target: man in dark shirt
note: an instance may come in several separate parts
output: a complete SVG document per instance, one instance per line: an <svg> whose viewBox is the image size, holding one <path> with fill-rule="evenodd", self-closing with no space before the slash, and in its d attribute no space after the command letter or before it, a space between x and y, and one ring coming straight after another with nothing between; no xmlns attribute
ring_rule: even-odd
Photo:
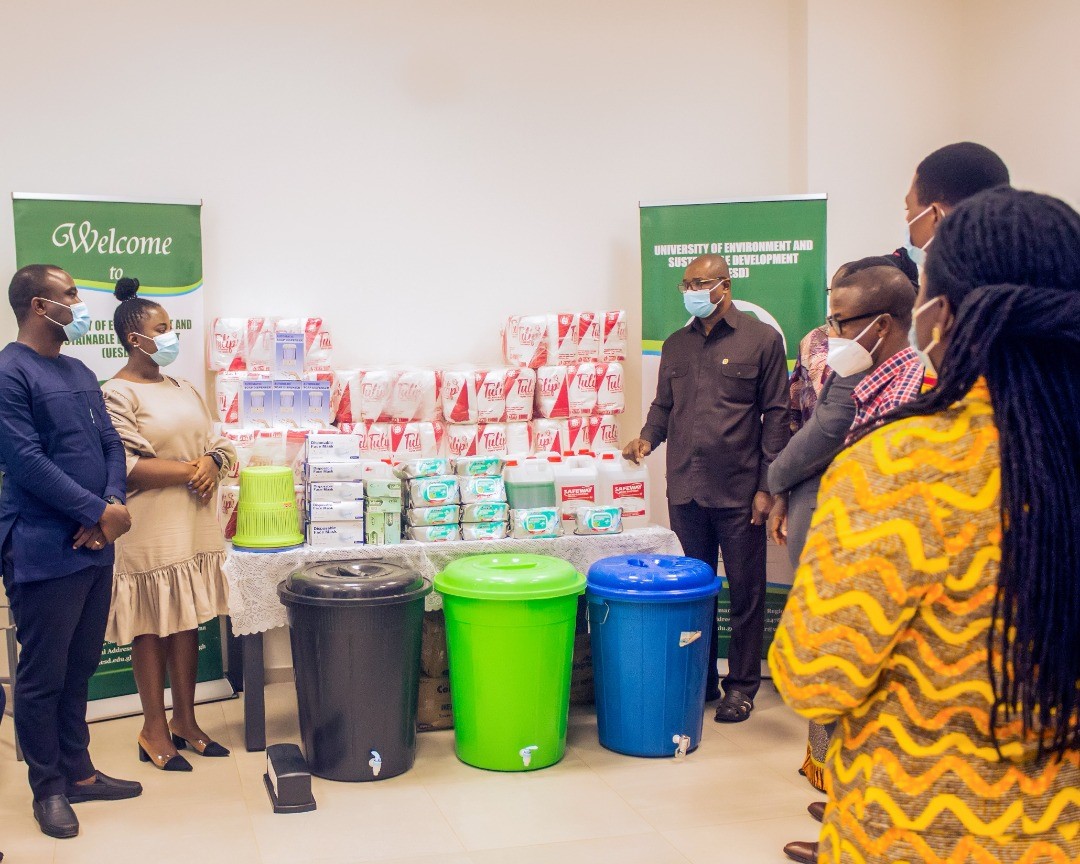
<svg viewBox="0 0 1080 864"><path fill-rule="evenodd" d="M748 718L761 679L766 582L766 518L772 504L767 482L768 466L789 440L787 364L781 335L774 328L734 308L727 262L721 255L704 255L689 263L680 287L692 322L666 339L661 354L657 391L640 436L625 447L623 456L636 462L667 441L667 491L670 521L687 555L715 567L721 550L731 601L731 635L728 660L729 672L723 682L724 696L716 711L717 722L737 722ZM711 662L706 688L706 700L718 697L716 631L711 627Z"/></svg>
<svg viewBox="0 0 1080 864"><path fill-rule="evenodd" d="M32 264L17 271L9 286L9 300L19 326L17 341L0 350L0 466L4 474L0 503L0 544L2 548L3 580L15 619L20 649L14 698L16 732L23 747L34 797L33 814L44 834L60 838L77 836L79 825L70 803L134 797L142 792L140 784L108 777L95 769L88 752L89 732L85 719L89 680L100 659L111 596L114 540L131 527L125 504L126 474L124 446L109 419L95 375L82 363L59 352L64 342L82 336L90 320L71 277L60 268Z"/></svg>

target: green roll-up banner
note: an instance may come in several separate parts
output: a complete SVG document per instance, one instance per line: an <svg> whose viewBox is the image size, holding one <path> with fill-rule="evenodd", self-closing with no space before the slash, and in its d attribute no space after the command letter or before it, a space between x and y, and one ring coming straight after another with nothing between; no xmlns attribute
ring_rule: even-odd
<svg viewBox="0 0 1080 864"><path fill-rule="evenodd" d="M64 352L84 362L102 382L112 377L126 362L126 354L115 338L112 321L117 304L112 294L115 283L122 275L140 279L140 294L160 302L169 313L182 345L180 356L170 367L169 373L188 380L202 393L205 385L201 202L137 202L78 196L16 193L13 199L17 267L38 263L58 265L71 275L92 317L91 331L76 343L65 345ZM138 703L129 697L137 692L131 668L129 647L105 643L100 666L90 683L90 720L138 711ZM233 694L223 676L221 625L216 621L201 626L197 698L201 701Z"/></svg>
<svg viewBox="0 0 1080 864"><path fill-rule="evenodd" d="M645 413L655 396L660 350L666 337L689 322L678 287L686 266L700 254L721 254L727 259L732 279L732 296L736 307L774 326L783 336L790 368L795 361L800 340L810 330L823 324L826 313L826 195L684 203L640 204L642 283L642 406ZM785 550L770 543L768 551L765 649L767 653L792 581L792 573ZM720 657L726 658L730 628L726 582L719 601ZM665 483L653 482L652 512L666 512ZM649 459L653 478L664 477L663 454L659 452Z"/></svg>

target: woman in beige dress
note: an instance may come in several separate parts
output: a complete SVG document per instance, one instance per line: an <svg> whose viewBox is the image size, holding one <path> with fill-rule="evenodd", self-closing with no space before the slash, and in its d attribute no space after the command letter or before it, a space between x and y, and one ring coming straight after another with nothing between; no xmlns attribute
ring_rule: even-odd
<svg viewBox="0 0 1080 864"><path fill-rule="evenodd" d="M164 307L137 295L138 281L126 278L117 283L115 294L120 303L114 315L115 334L129 355L127 364L103 388L106 406L127 450L128 502L133 529L116 542L114 587L106 637L110 642L132 645L132 664L145 718L138 740L140 759L168 771L191 771L191 764L177 752L189 746L202 756L227 756L230 752L210 738L198 725L193 709L198 657L197 626L227 612L227 587L222 570L225 544L214 513L215 489L220 476L237 458L230 442L213 434L213 421L203 399L189 382L163 374L162 368L176 358L180 346ZM166 668L174 705L171 723L166 720L164 697Z"/></svg>

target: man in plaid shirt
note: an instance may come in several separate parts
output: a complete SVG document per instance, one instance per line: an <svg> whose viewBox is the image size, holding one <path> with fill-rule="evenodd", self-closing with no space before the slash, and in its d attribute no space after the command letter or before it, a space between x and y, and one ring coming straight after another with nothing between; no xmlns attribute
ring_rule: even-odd
<svg viewBox="0 0 1080 864"><path fill-rule="evenodd" d="M827 318L830 337L854 340L869 353L872 363L866 375L853 390L856 413L847 440L848 444L878 422L889 411L912 400L919 394L923 381L924 369L908 342L915 292L912 282L898 268L882 266L860 271L835 284L830 294L831 313Z"/></svg>

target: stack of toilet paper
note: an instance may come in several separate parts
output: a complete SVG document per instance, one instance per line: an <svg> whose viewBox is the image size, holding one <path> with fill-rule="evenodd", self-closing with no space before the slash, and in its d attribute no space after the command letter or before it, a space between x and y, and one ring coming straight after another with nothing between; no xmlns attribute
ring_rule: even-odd
<svg viewBox="0 0 1080 864"><path fill-rule="evenodd" d="M583 362L620 362L626 359L627 343L627 323L625 310L602 312L584 312L509 316L503 329L502 336L504 357L510 365L537 369L546 366L571 365Z"/></svg>
<svg viewBox="0 0 1080 864"><path fill-rule="evenodd" d="M433 422L442 420L441 394L443 385L441 373L435 370L417 368L342 369L335 373L335 390L338 394L336 417L337 423L382 422Z"/></svg>
<svg viewBox="0 0 1080 864"><path fill-rule="evenodd" d="M271 373L275 368L275 349L279 334L298 334L303 336L297 356L303 359L302 372L325 372L332 368L332 340L330 332L321 317L299 318L258 317L254 318L218 318L213 321L208 346L208 370L215 372L230 372L242 371Z"/></svg>

